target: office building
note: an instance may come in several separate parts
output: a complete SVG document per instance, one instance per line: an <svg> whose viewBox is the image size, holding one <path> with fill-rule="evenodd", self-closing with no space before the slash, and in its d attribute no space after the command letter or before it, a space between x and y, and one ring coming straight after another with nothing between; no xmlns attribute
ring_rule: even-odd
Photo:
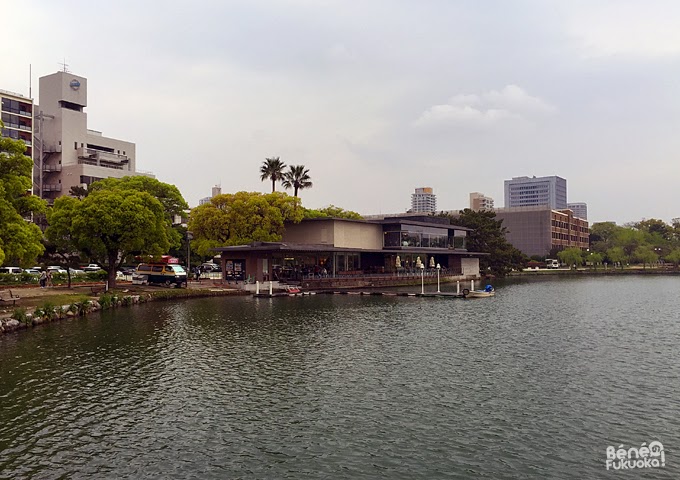
<svg viewBox="0 0 680 480"><path fill-rule="evenodd" d="M32 159L33 151L33 116L34 104L33 100L20 94L14 93L8 91L0 90L0 99L1 119L4 125L0 134L0 136L17 140L21 140L28 146L24 154Z"/></svg>
<svg viewBox="0 0 680 480"><path fill-rule="evenodd" d="M505 208L539 206L547 206L553 209L567 209L567 187L565 179L557 176L537 177L524 177L514 177L510 180L504 181Z"/></svg>
<svg viewBox="0 0 680 480"><path fill-rule="evenodd" d="M496 218L503 221L502 226L506 228L506 238L513 246L529 256L547 256L556 251L571 247L575 247L585 250L589 247L589 229L587 220L576 217L570 209L557 210L544 206L501 208L496 209Z"/></svg>
<svg viewBox="0 0 680 480"><path fill-rule="evenodd" d="M65 71L62 71L39 78L39 103L34 110L36 122L36 134L34 160L38 174L36 194L50 201L62 195L67 195L73 186L87 187L96 180L112 177L117 178L134 175L153 175L136 171L135 143L103 136L102 132L89 129L86 110L87 104L87 79Z"/></svg>
<svg viewBox="0 0 680 480"><path fill-rule="evenodd" d="M432 213L436 212L436 197L431 187L424 187L422 188L416 188L415 192L411 196L411 208L410 212L417 213Z"/></svg>
<svg viewBox="0 0 680 480"><path fill-rule="evenodd" d="M474 211L487 210L494 210L494 200L490 197L485 196L479 192L472 192L469 196L470 200L470 204L469 208Z"/></svg>
<svg viewBox="0 0 680 480"><path fill-rule="evenodd" d="M577 202L573 203L568 203L567 206L568 209L572 210L575 217L585 220L587 220L587 204L583 202Z"/></svg>
<svg viewBox="0 0 680 480"><path fill-rule="evenodd" d="M221 186L217 185L216 185L212 187L211 196L207 197L204 197L199 200L199 206L202 205L209 203L212 198L221 194Z"/></svg>

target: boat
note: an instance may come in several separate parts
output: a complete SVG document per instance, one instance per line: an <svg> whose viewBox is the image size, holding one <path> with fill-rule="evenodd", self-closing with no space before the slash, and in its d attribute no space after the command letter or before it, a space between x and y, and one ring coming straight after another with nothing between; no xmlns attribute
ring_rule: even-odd
<svg viewBox="0 0 680 480"><path fill-rule="evenodd" d="M495 291L475 290L469 292L466 296L466 298L478 298L491 297L495 296Z"/></svg>
<svg viewBox="0 0 680 480"><path fill-rule="evenodd" d="M472 290L472 291L465 289L463 290L463 294L465 298L480 298L491 297L495 296L495 290L492 285L488 285L482 290Z"/></svg>

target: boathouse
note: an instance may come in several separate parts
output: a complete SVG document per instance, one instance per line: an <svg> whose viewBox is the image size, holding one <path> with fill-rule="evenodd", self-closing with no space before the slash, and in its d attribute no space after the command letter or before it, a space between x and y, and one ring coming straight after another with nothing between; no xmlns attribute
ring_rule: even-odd
<svg viewBox="0 0 680 480"><path fill-rule="evenodd" d="M479 257L486 254L475 252L469 252L466 247L467 228L451 225L447 218L424 216L406 216L371 220L359 220L335 218L306 219L298 223L287 223L281 242L254 242L247 245L221 247L214 249L220 254L223 280L248 279L252 281L305 281L344 278L416 275L420 275L424 271L432 273L438 264L441 275L463 279L479 278Z"/></svg>

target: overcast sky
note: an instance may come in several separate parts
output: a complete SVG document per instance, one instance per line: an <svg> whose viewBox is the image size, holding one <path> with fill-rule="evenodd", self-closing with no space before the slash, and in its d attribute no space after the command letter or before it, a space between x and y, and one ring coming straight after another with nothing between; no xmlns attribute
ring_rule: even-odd
<svg viewBox="0 0 680 480"><path fill-rule="evenodd" d="M503 206L503 181L517 175L558 175L567 179L569 202L587 202L590 222L612 220L619 223L654 217L667 221L680 216L680 2L653 0L515 0L341 0L146 1L26 0L2 3L4 44L0 88L28 95L29 63L33 71L33 95L37 99L37 78L57 71L65 58L71 72L88 78L88 126L108 136L137 143L137 169L152 171L160 181L176 184L192 207L218 183L225 192L270 190L272 182L260 182L258 169L266 157L279 156L286 164L304 164L309 170L315 187L300 193L305 207L316 208L331 204L366 214L401 212L410 207L410 196L416 187L433 186L441 210L466 208L470 191L481 191Z"/></svg>

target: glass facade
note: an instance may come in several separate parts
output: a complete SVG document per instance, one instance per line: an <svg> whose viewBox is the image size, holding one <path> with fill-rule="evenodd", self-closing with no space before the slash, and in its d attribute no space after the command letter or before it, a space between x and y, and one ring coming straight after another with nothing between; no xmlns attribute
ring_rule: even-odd
<svg viewBox="0 0 680 480"><path fill-rule="evenodd" d="M410 225L397 225L393 226L387 226L383 236L383 248L406 247L415 248L451 248L462 249L466 248L465 243L466 231L462 230L457 230L451 231L446 228L431 227Z"/></svg>

